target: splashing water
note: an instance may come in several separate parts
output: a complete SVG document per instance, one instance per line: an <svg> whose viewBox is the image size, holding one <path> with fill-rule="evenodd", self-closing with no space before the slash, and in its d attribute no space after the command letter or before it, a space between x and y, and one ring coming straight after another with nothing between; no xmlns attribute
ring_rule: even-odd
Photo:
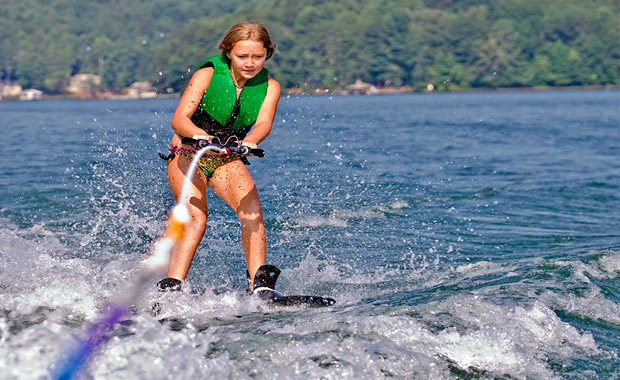
<svg viewBox="0 0 620 380"><path fill-rule="evenodd" d="M365 97L283 97L272 134L262 145L269 154L250 167L261 196L268 233L269 257L283 270L278 287L285 293L328 293L339 301L328 310L299 309L267 310L244 300L245 269L234 212L209 193L209 225L187 279L187 291L172 297L157 292L153 284L142 289L131 313L120 319L81 368L78 378L107 379L111 378L398 379L615 379L619 377L620 296L619 175L617 163L620 117L618 91L563 91L555 92L480 93ZM139 275L174 203L165 181L165 168L154 147L165 148L174 101L158 99L126 102L88 101L0 102L0 113L7 126L1 149L12 157L27 157L16 166L4 165L0 180L0 376L17 380L50 377L50 368L84 340L89 327L104 319ZM149 311L154 301L162 302L161 314L155 317Z"/></svg>
<svg viewBox="0 0 620 380"><path fill-rule="evenodd" d="M155 244L154 252L145 262L134 283L126 287L123 294L118 301L108 306L109 310L105 316L98 322L89 327L86 333L86 338L79 343L69 354L66 360L61 364L54 379L65 380L73 378L88 360L101 344L105 342L106 334L116 326L136 302L141 294L144 286L153 282L168 266L170 255L179 240L183 238L185 229L190 220L189 212L186 205L188 201L187 196L193 175L202 156L209 151L214 151L218 153L224 153L225 151L213 146L203 148L196 153L187 171L182 190L176 205L172 210L168 229L164 237Z"/></svg>

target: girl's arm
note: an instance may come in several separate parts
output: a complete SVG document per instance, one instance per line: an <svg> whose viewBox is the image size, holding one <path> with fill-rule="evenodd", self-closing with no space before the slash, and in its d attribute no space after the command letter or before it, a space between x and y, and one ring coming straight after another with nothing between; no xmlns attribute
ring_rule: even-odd
<svg viewBox="0 0 620 380"><path fill-rule="evenodd" d="M265 98L258 114L256 122L253 128L243 141L245 144L255 148L260 143L270 134L275 115L280 97L280 86L278 82L269 78L267 92Z"/></svg>
<svg viewBox="0 0 620 380"><path fill-rule="evenodd" d="M176 132L182 136L200 139L205 139L208 137L205 131L194 124L191 120L191 118L201 101L204 94L208 87L214 71L213 67L208 67L199 70L194 73L187 86L179 102L171 122L172 127Z"/></svg>

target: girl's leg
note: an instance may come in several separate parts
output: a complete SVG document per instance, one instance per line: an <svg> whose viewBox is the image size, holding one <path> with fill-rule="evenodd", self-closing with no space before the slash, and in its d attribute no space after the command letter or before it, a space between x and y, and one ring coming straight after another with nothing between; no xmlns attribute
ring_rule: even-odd
<svg viewBox="0 0 620 380"><path fill-rule="evenodd" d="M188 199L184 200L188 209L190 217L190 222L185 231L183 238L178 243L171 255L168 268L167 277L177 279L183 281L186 277L197 248L205 233L208 211L206 193L207 181L204 174L198 168L193 176ZM177 155L168 165L168 176L170 187L175 198L177 201L182 190L186 177L186 172L191 162L186 158Z"/></svg>
<svg viewBox="0 0 620 380"><path fill-rule="evenodd" d="M266 256L266 233L261 205L257 188L250 173L241 161L237 160L225 164L218 168L210 179L208 184L220 198L234 210L241 222L241 235L242 245L251 282L259 267L265 264Z"/></svg>

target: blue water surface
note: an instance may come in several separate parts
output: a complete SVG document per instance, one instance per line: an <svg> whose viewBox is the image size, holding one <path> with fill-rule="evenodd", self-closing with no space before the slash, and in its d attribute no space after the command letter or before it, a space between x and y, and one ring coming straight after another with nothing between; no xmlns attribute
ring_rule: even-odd
<svg viewBox="0 0 620 380"><path fill-rule="evenodd" d="M269 262L283 269L278 287L282 292L330 295L339 301L333 308L269 310L245 300L245 266L241 252L238 221L225 204L209 192L209 227L189 274L187 291L164 301L161 315L153 316L149 305L161 295L147 288L133 315L115 331L79 376L97 379L117 378L344 379L616 379L620 374L620 91L497 92L366 96L283 96L272 134L262 145L265 158L251 158L251 171L260 190L268 230ZM165 163L156 153L167 151L176 99L144 100L50 100L35 102L0 102L3 161L0 180L0 370L15 379L42 378L60 360L119 293L132 286L133 277L164 228L166 217L174 203L167 185Z"/></svg>

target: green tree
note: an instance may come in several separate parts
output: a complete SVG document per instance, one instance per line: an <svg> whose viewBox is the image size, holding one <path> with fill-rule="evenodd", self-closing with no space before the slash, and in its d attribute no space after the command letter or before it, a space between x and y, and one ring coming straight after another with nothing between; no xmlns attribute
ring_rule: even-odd
<svg viewBox="0 0 620 380"><path fill-rule="evenodd" d="M25 87L36 87L51 93L63 93L71 76L78 73L99 74L103 80L102 90L119 91L137 80L150 80L163 92L182 90L196 67L204 58L218 53L217 45L222 33L235 22L250 20L267 23L280 52L268 64L271 73L285 87L341 89L358 79L377 85L412 85L418 90L433 82L441 90L481 87L486 88L531 86L620 85L620 3L616 0L344 0L340 1L318 0L229 0L225 2L189 0L102 0L83 2L76 0L4 0L0 16L0 81L16 81Z"/></svg>

